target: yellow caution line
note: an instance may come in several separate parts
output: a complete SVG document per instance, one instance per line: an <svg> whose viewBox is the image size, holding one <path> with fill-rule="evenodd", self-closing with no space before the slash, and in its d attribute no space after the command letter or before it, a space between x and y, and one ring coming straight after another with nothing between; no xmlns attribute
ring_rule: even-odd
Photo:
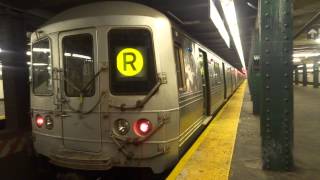
<svg viewBox="0 0 320 180"><path fill-rule="evenodd" d="M5 120L5 115L0 115L0 121L3 120Z"/></svg>
<svg viewBox="0 0 320 180"><path fill-rule="evenodd" d="M202 134L198 138L189 150L187 151L167 178L167 180L182 179L207 179L211 178L221 180L228 179L236 135L243 100L244 94L247 84L246 80L223 107Z"/></svg>

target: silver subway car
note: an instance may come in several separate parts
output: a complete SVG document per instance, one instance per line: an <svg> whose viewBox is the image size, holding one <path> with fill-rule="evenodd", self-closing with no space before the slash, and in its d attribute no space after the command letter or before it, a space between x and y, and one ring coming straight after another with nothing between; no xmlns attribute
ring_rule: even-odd
<svg viewBox="0 0 320 180"><path fill-rule="evenodd" d="M31 35L32 55L31 105L34 146L37 153L48 158L51 163L59 166L76 169L91 170L107 170L114 166L125 167L148 167L158 173L175 164L190 142L211 119L213 114L227 99L245 77L234 68L212 52L189 37L175 25L164 15L154 9L138 4L126 2L99 2L70 9L57 15Z"/></svg>

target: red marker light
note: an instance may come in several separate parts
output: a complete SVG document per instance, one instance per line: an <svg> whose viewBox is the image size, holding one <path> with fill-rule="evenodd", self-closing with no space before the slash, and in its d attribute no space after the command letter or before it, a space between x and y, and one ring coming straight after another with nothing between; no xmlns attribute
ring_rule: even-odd
<svg viewBox="0 0 320 180"><path fill-rule="evenodd" d="M139 136L146 136L152 129L152 125L151 121L150 121L146 119L141 119L137 120L134 124L133 129L134 127L134 132Z"/></svg>
<svg viewBox="0 0 320 180"><path fill-rule="evenodd" d="M36 124L38 128L41 128L42 127L44 123L44 119L41 115L37 115L36 118Z"/></svg>

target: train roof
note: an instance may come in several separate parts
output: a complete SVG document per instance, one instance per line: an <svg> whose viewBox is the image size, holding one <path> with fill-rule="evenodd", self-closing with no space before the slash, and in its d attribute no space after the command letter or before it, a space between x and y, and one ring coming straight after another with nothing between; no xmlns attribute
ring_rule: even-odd
<svg viewBox="0 0 320 180"><path fill-rule="evenodd" d="M190 36L183 30L171 19L159 11L155 9L145 5L132 2L122 1L104 1L100 2L96 2L83 5L68 9L58 14L45 23L39 30L43 28L47 27L56 23L67 21L92 17L97 18L107 16L136 16L157 17L161 17L167 19L171 22L172 26L177 28L180 31L184 33L187 37L191 39L196 43L204 47L206 47ZM233 66L230 64L215 53L211 49L205 48L206 50L211 52L217 57L226 63Z"/></svg>
<svg viewBox="0 0 320 180"><path fill-rule="evenodd" d="M116 15L133 15L138 16L161 17L167 17L157 10L147 6L140 4L131 2L121 1L104 1L102 2L97 2L83 5L69 9L60 13L49 20L45 25L53 24L54 23L63 21L76 19L90 17L96 17Z"/></svg>

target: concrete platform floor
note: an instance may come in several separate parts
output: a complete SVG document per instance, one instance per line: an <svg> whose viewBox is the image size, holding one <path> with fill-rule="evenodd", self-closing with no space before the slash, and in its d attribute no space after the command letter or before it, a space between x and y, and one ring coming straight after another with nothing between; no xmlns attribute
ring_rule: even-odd
<svg viewBox="0 0 320 180"><path fill-rule="evenodd" d="M315 89L310 86L305 87L299 86L295 86L294 89L294 140L294 157L296 169L292 172L286 172L286 173L266 171L262 171L261 152L260 124L259 117L252 115L252 104L248 90L245 95L241 112L236 141L229 178L231 180L302 180L313 180L320 179L320 97L320 89Z"/></svg>

